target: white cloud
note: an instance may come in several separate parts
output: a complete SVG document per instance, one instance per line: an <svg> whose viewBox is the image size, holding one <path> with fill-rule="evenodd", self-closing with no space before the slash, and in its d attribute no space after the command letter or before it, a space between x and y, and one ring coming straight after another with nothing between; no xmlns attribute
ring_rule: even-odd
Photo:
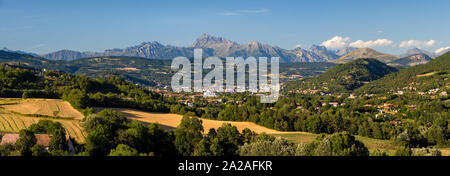
<svg viewBox="0 0 450 176"><path fill-rule="evenodd" d="M224 12L219 14L222 16L234 16L239 15L239 13L233 12Z"/></svg>
<svg viewBox="0 0 450 176"><path fill-rule="evenodd" d="M37 44L31 47L31 49L37 49L47 46L47 44L41 43L39 44Z"/></svg>
<svg viewBox="0 0 450 176"><path fill-rule="evenodd" d="M435 40L423 41L414 40L410 40L408 41L402 41L399 46L400 47L404 48L405 47L428 47L432 46L436 44L436 41Z"/></svg>
<svg viewBox="0 0 450 176"><path fill-rule="evenodd" d="M219 15L224 16L234 16L248 14L262 14L266 13L270 11L269 9L262 8L260 9L254 9L240 10L225 12L220 13Z"/></svg>
<svg viewBox="0 0 450 176"><path fill-rule="evenodd" d="M294 47L297 48L301 48L303 46L300 44L298 44Z"/></svg>
<svg viewBox="0 0 450 176"><path fill-rule="evenodd" d="M436 54L441 54L443 52L450 50L450 46L445 47L441 48L440 48L435 51Z"/></svg>
<svg viewBox="0 0 450 176"><path fill-rule="evenodd" d="M4 32L15 31L26 30L33 29L33 26L23 26L21 27L0 27L0 31L6 31Z"/></svg>
<svg viewBox="0 0 450 176"><path fill-rule="evenodd" d="M322 44L320 45L327 47L325 48L336 49L343 48L347 46L348 46L350 39L351 38L347 37L336 36L326 41L322 42Z"/></svg>
<svg viewBox="0 0 450 176"><path fill-rule="evenodd" d="M374 41L371 40L367 41L358 40L349 44L349 46L353 47L362 48L378 47L383 46L388 46L392 44L393 42L391 40L385 39L378 39Z"/></svg>
<svg viewBox="0 0 450 176"><path fill-rule="evenodd" d="M379 31L376 31L376 33L380 34L385 32L381 30L377 30Z"/></svg>

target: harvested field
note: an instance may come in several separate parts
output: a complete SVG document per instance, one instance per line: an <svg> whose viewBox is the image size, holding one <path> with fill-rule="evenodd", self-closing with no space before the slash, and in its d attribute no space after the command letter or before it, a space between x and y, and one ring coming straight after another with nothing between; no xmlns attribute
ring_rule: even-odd
<svg viewBox="0 0 450 176"><path fill-rule="evenodd" d="M61 100L53 99L30 99L8 98L0 98L0 132L5 132L16 133L23 129L28 128L32 124L36 123L40 120L48 120L60 122L66 130L68 135L75 138L76 141L82 143L85 141L86 134L82 130L80 120L84 117L81 113L76 110L67 102ZM33 117L27 115L37 115L54 116L54 111L58 111L57 116L67 118L75 118L73 119L62 119L42 117Z"/></svg>
<svg viewBox="0 0 450 176"><path fill-rule="evenodd" d="M67 134L75 138L76 141L83 143L85 140L86 134L82 132L82 128L79 120L74 120L52 119L42 118L28 117L19 115L7 112L0 110L0 131L3 132L16 133L20 131L21 129L25 129L29 127L31 124L38 123L39 120L45 120L43 119L50 120L60 122L67 131Z"/></svg>
<svg viewBox="0 0 450 176"><path fill-rule="evenodd" d="M436 72L432 72L428 73L419 75L416 75L416 77L421 77L430 76L436 74Z"/></svg>
<svg viewBox="0 0 450 176"><path fill-rule="evenodd" d="M182 119L182 115L165 113L153 113L135 110L134 109L118 108L109 108L120 112L130 119L137 120L142 122L151 123L158 123L162 125L166 129L174 129L178 126ZM241 131L246 128L248 128L257 133L261 133L264 132L268 134L292 134L303 133L301 132L284 132L271 129L255 124L251 122L244 122L222 121L206 119L200 119L203 121L204 131L207 132L211 127L216 129L220 127L224 123L229 123L237 127L239 131ZM100 109L102 108L97 108Z"/></svg>
<svg viewBox="0 0 450 176"><path fill-rule="evenodd" d="M140 69L132 67L125 67L123 68L117 68L117 70L130 71L140 71Z"/></svg>
<svg viewBox="0 0 450 176"><path fill-rule="evenodd" d="M23 114L36 114L50 116L54 116L68 118L72 118L80 120L85 116L75 109L67 102L62 100L54 99L6 99L1 102L6 102L10 101L10 103L4 103L0 105L5 111L9 111L18 113Z"/></svg>

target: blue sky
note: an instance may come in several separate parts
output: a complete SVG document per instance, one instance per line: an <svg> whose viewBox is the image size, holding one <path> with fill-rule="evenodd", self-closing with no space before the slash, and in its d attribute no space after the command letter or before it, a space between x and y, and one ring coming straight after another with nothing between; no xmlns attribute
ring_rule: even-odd
<svg viewBox="0 0 450 176"><path fill-rule="evenodd" d="M63 49L83 51L102 51L106 49L128 47L148 41L154 41L177 46L188 46L203 33L224 37L240 43L255 41L290 49L300 46L307 49L314 44L337 48L347 46L371 47L387 53L399 54L415 46L431 51L450 46L450 10L450 1L446 0L376 0L353 1L349 0L332 0L276 1L258 0L236 1L232 0L222 1L193 1L171 0L160 1L128 0L75 0L0 0L0 46L15 50L22 50L41 54Z"/></svg>

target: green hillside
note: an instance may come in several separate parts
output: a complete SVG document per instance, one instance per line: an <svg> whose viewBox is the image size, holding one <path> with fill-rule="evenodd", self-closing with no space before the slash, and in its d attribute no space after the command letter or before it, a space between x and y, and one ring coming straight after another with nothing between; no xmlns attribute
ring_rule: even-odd
<svg viewBox="0 0 450 176"><path fill-rule="evenodd" d="M85 75L91 77L99 77L116 76L132 82L148 86L157 86L162 87L170 85L171 77L176 72L170 69L171 60L165 60L151 59L139 57L117 56L108 56L85 58L68 61L55 61L31 56L8 52L0 51L0 63L7 63L11 62L34 68L56 70L78 75ZM309 62L307 63L280 63L280 79L282 82L306 77L314 76L322 73L336 64L323 62ZM207 70L203 73L206 74Z"/></svg>
<svg viewBox="0 0 450 176"><path fill-rule="evenodd" d="M389 66L375 59L358 59L356 60L345 64L341 64L331 68L331 69L315 78L306 79L289 83L287 89L289 90L299 88L303 90L310 90L314 91L318 90L320 91L336 93L343 92L347 92L358 88L362 86L368 82L382 78L383 76L392 72L396 72L397 69Z"/></svg>
<svg viewBox="0 0 450 176"><path fill-rule="evenodd" d="M450 75L450 52L439 57L434 59L426 64L416 66L402 69L398 72L387 75L383 78L365 85L357 90L357 92L362 93L371 93L375 94L380 93L384 93L402 91L426 92L432 89L436 89L438 88L437 92L440 92L444 90L449 90L450 83L449 79Z"/></svg>
<svg viewBox="0 0 450 176"><path fill-rule="evenodd" d="M34 66L35 68L39 68L45 66L43 65L49 64L49 61L45 59L32 56L31 55L21 54L11 52L1 51L0 49L0 63L8 63L12 62L14 63L21 62L21 64L29 66Z"/></svg>

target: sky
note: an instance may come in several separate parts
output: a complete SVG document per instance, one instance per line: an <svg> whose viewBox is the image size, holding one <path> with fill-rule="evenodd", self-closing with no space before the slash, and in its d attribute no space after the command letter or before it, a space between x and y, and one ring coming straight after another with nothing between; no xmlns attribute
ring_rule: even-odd
<svg viewBox="0 0 450 176"><path fill-rule="evenodd" d="M214 1L210 0L187 1L183 0L120 0L0 0L0 47L42 54L64 49L83 51L103 51L107 49L128 47L151 41L177 46L190 46L194 40L204 33L225 38L240 43L256 41L292 50L296 47L308 48L313 44L325 46L332 49L339 49L347 46L370 47L386 53L399 54L411 48L416 47L431 51L450 46L450 1L446 0L303 0L294 1L282 0L239 0Z"/></svg>

